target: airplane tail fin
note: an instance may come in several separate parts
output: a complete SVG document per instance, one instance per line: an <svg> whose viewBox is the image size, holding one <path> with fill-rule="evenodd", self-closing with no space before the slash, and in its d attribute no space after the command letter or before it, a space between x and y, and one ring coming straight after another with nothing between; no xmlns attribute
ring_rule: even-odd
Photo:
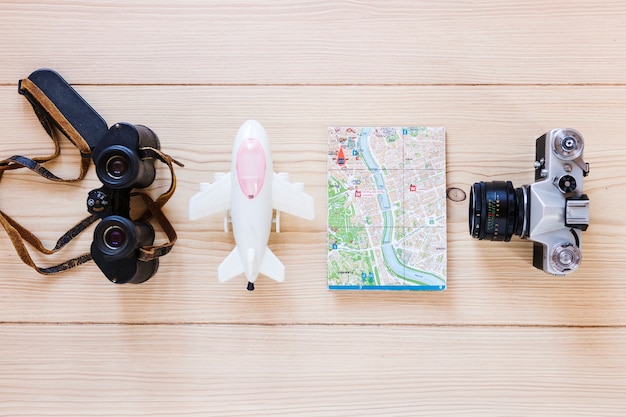
<svg viewBox="0 0 626 417"><path fill-rule="evenodd" d="M285 279L285 267L269 248L265 248L265 253L263 259L261 263L259 272L273 279L278 282L283 282Z"/></svg>
<svg viewBox="0 0 626 417"><path fill-rule="evenodd" d="M218 268L218 278L219 282L225 282L240 274L244 273L244 267L241 261L238 248L236 246L225 259L221 263Z"/></svg>
<svg viewBox="0 0 626 417"><path fill-rule="evenodd" d="M239 250L236 246L231 252L222 262L218 268L218 278L219 282L224 282L228 281L234 277L244 273L253 274L254 259L256 254L254 249L249 249L246 258L247 264L242 263ZM269 248L266 248L259 268L259 272L273 279L278 282L283 282L285 279L285 267ZM248 271L245 270L247 266Z"/></svg>

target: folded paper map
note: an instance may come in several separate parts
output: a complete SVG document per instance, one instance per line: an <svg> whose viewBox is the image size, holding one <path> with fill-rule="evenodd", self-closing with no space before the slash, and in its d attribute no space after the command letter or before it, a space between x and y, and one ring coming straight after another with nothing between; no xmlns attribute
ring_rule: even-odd
<svg viewBox="0 0 626 417"><path fill-rule="evenodd" d="M328 132L328 245L327 276L329 289L430 290L443 290L446 286L446 182L445 129L441 127L329 127Z"/></svg>

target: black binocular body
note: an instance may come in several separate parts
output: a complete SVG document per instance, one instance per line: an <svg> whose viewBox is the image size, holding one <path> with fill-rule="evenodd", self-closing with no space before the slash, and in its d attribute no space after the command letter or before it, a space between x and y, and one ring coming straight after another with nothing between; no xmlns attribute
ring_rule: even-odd
<svg viewBox="0 0 626 417"><path fill-rule="evenodd" d="M98 177L104 186L90 192L87 201L87 208L90 213L102 218L96 228L91 248L91 254L95 262L109 280L114 283L141 283L152 277L158 268L158 258L147 261L138 261L137 256L140 247L153 245L155 235L154 229L149 223L139 220L130 220L130 196L132 188L145 188L153 183L156 173L153 158L141 151L145 148L160 149L159 139L154 132L145 126L117 123L109 129L93 150L92 155Z"/></svg>

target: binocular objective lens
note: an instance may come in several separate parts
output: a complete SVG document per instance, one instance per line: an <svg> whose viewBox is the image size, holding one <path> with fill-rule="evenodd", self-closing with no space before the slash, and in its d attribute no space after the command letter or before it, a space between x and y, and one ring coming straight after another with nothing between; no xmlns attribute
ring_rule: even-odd
<svg viewBox="0 0 626 417"><path fill-rule="evenodd" d="M115 179L119 179L123 177L127 173L129 165L127 159L119 155L115 155L108 159L106 166L106 171L108 175Z"/></svg>
<svg viewBox="0 0 626 417"><path fill-rule="evenodd" d="M117 226L111 226L105 231L104 236L104 242L106 246L110 249L114 250L119 248L123 246L126 240L126 233L121 227Z"/></svg>

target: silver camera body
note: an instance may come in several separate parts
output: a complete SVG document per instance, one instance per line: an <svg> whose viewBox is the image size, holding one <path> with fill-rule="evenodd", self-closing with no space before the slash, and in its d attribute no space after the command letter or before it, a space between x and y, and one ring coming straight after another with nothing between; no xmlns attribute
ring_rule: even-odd
<svg viewBox="0 0 626 417"><path fill-rule="evenodd" d="M589 172L589 165L583 161L584 139L576 129L560 128L549 131L536 140L535 183L517 188L509 181L476 182L470 190L469 227L471 236L480 240L510 241L513 234L534 241L533 266L555 275L563 275L573 272L581 263L582 232L586 230L589 224L589 199L583 192L583 179Z"/></svg>
<svg viewBox="0 0 626 417"><path fill-rule="evenodd" d="M536 140L535 183L523 187L526 202L527 226L522 228L528 235L523 235L534 242L533 266L555 275L564 275L577 269L581 262L582 232L586 230L589 224L589 199L583 192L583 178L589 174L589 164L584 162L583 157L584 141L582 135L574 129L561 128L551 130Z"/></svg>

